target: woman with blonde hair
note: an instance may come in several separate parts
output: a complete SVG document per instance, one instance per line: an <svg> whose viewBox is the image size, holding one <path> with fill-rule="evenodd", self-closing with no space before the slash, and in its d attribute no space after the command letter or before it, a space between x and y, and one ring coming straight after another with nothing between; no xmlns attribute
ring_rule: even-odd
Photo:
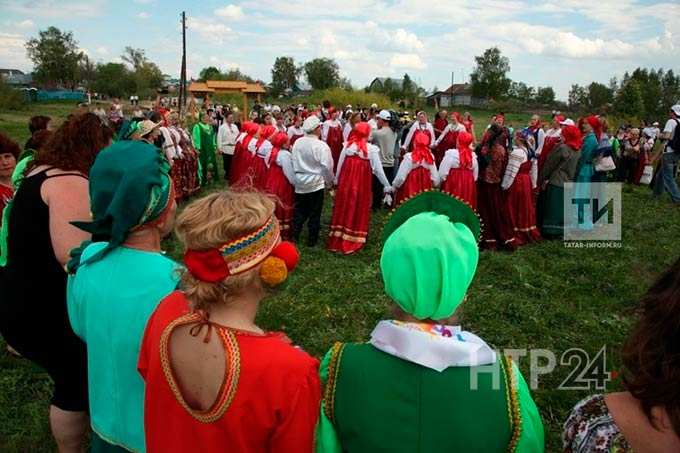
<svg viewBox="0 0 680 453"><path fill-rule="evenodd" d="M284 333L265 331L256 325L255 319L260 303L270 288L282 283L297 264L297 251L291 243L281 242L279 223L274 215L275 203L265 195L255 192L222 191L214 193L190 203L178 218L176 232L186 251L184 258L186 268L181 277L180 290L173 292L162 301L148 323L140 354L139 370L146 382L145 405L145 426L147 450L161 452L203 451L260 452L279 451L312 452L320 397L320 383L317 375L318 361L292 345Z"/></svg>

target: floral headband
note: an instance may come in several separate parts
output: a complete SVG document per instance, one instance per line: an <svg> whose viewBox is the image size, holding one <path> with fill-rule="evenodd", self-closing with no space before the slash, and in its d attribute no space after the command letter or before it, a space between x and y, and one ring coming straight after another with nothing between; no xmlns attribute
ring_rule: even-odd
<svg viewBox="0 0 680 453"><path fill-rule="evenodd" d="M299 259L299 254L295 246L289 242L281 242L279 222L273 215L264 225L257 230L227 243L217 248L202 251L194 250L187 250L184 256L184 262L189 272L198 280L210 283L219 283L228 277L243 273L263 263L259 274L265 283L271 286L275 286L286 280L289 272L293 271Z"/></svg>

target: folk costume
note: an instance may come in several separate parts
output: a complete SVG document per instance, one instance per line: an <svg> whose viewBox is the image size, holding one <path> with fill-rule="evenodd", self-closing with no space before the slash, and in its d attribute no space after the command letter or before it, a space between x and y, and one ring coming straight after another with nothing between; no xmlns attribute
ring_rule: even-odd
<svg viewBox="0 0 680 453"><path fill-rule="evenodd" d="M331 251L346 254L351 254L360 250L365 244L368 233L372 201L372 175L375 175L383 186L383 192L391 192L391 186L384 172L380 156L380 148L367 142L371 133L371 126L364 122L355 125L353 137L342 151L337 167L336 178L336 193L327 247Z"/></svg>
<svg viewBox="0 0 680 453"><path fill-rule="evenodd" d="M234 151L234 155L232 159L229 180L230 186L235 187L243 186L248 184L248 170L252 163L252 155L248 150L251 142L259 130L259 125L253 122L244 122L242 126L242 131L237 140Z"/></svg>
<svg viewBox="0 0 680 453"><path fill-rule="evenodd" d="M171 167L171 171L170 175L174 185L174 193L177 200L185 199L200 189L197 172L198 168L196 152L191 144L185 131L179 127L175 126L164 126L160 128L163 139L162 150Z"/></svg>
<svg viewBox="0 0 680 453"><path fill-rule="evenodd" d="M67 291L68 314L73 330L87 345L90 416L91 425L97 439L93 444L93 451L100 451L94 445L108 445L108 449L118 446L120 450L145 452L143 413L144 383L137 371L138 353L146 322L162 298L174 290L178 283L177 264L159 252L143 251L123 246L126 237L135 229L166 218L175 202L169 173L170 167L153 146L137 141L120 141L99 153L90 172L90 193L93 218L91 222L78 222L76 226L95 235L109 237L109 242L86 242L72 252L72 259L68 265L70 273Z"/></svg>
<svg viewBox="0 0 680 453"><path fill-rule="evenodd" d="M507 204L507 210L510 215L514 231L517 246L523 245L541 240L540 234L536 224L536 214L533 199L534 190L537 186L537 161L525 147L515 147L510 154L509 159L501 185L502 190L505 191L505 200Z"/></svg>
<svg viewBox="0 0 680 453"><path fill-rule="evenodd" d="M287 128L287 135L289 139L290 146L292 147L296 141L300 138L304 136L304 132L302 128L303 127L297 127L293 125Z"/></svg>
<svg viewBox="0 0 680 453"><path fill-rule="evenodd" d="M288 147L288 135L284 133L277 133L270 139L272 146L267 163L268 169L264 191L276 197L276 208L275 213L280 225L282 238L286 239L290 239L292 235L292 223L293 217L294 195L295 174L292 161L292 156L289 150L284 148Z"/></svg>
<svg viewBox="0 0 680 453"><path fill-rule="evenodd" d="M577 184L575 187L575 198L587 199L590 200L592 196L592 182L595 174L594 165L595 154L599 146L595 132L591 132L584 137L580 152L579 157L575 180ZM593 229L592 210L588 209L583 209L583 218L576 218L570 219L570 228L579 230L588 231Z"/></svg>
<svg viewBox="0 0 680 453"><path fill-rule="evenodd" d="M194 127L192 131L192 138L194 147L198 153L199 160L201 168L201 185L206 185L209 181L217 178L218 170L216 159L216 153L217 147L215 130L211 124L206 124L199 122Z"/></svg>
<svg viewBox="0 0 680 453"><path fill-rule="evenodd" d="M415 121L410 128L403 143L402 148L410 152L413 148L416 137L427 137L427 146L429 147L436 140L433 127L429 122L423 123L418 122L420 121ZM421 138L421 144L426 138Z"/></svg>
<svg viewBox="0 0 680 453"><path fill-rule="evenodd" d="M545 135L545 138L541 152L538 155L538 159L537 163L538 167L538 172L540 173L547 159L551 152L557 148L562 142L561 132L561 128L552 128L547 131Z"/></svg>
<svg viewBox="0 0 680 453"><path fill-rule="evenodd" d="M477 157L472 151L470 147L472 142L472 135L466 132L461 132L457 138L457 148L447 150L439 168L439 173L441 180L441 190L468 203L473 209L477 209L477 197L476 182L478 178L479 171Z"/></svg>
<svg viewBox="0 0 680 453"><path fill-rule="evenodd" d="M341 152L343 148L343 127L341 122L336 117L333 109L331 112L333 119L329 119L323 122L322 127L322 140L326 142L330 148L334 163L337 165L339 161ZM334 173L337 168L334 166Z"/></svg>
<svg viewBox="0 0 680 453"><path fill-rule="evenodd" d="M457 122L455 123L450 123L445 126L442 132L432 146L436 164L438 166L440 165L447 150L455 149L457 145L457 140L460 133L466 131L464 126Z"/></svg>
<svg viewBox="0 0 680 453"><path fill-rule="evenodd" d="M247 148L250 155L250 165L247 171L248 178L250 183L249 185L254 188L260 190L264 190L268 171L267 163L272 149L272 144L268 139L276 132L276 128L271 125L260 127L259 136L256 140L251 140Z"/></svg>
<svg viewBox="0 0 680 453"><path fill-rule="evenodd" d="M575 126L564 126L562 130L562 137L563 143L550 153L539 175L539 185L542 189L537 203L537 214L540 224L541 234L545 237L560 238L564 236L565 221L564 216L564 184L573 181L575 177L580 156L579 151L582 145L582 138L580 130Z"/></svg>
<svg viewBox="0 0 680 453"><path fill-rule="evenodd" d="M421 321L382 320L378 323L367 343L336 343L321 362L320 375L324 388L317 438L317 453L454 451L485 452L543 452L544 437L541 419L528 387L517 366L509 358L501 357L477 335L437 321L449 318L463 301L476 270L479 254L477 243L480 232L480 221L468 205L440 192L427 192L407 201L393 213L383 232L384 244L380 265L386 293L403 312Z"/></svg>
<svg viewBox="0 0 680 453"><path fill-rule="evenodd" d="M440 181L438 172L434 162L434 157L429 147L431 136L427 133L418 131L414 133L413 146L413 151L405 154L393 182L393 186L396 192L395 206L397 206L403 201L420 193L438 186Z"/></svg>
<svg viewBox="0 0 680 453"><path fill-rule="evenodd" d="M478 187L478 209L484 225L482 247L489 249L496 249L502 247L513 250L517 247L514 227L501 186L501 182L505 172L508 160L508 154L506 148L508 141L508 132L506 128L494 124L486 132L482 140L481 156L487 163L480 173L480 179Z"/></svg>
<svg viewBox="0 0 680 453"><path fill-rule="evenodd" d="M146 382L145 403L145 428L147 448L152 452L222 452L226 450L237 453L296 452L312 453L320 396L317 360L292 345L283 332L256 333L232 328L212 321L207 312L192 309L185 293L176 290L162 301L148 322L139 356L138 370ZM187 250L184 261L191 275L202 282L216 284L259 266L262 280L269 285L281 283L298 261L297 253L291 243L281 243L279 224L273 215L264 225L250 233L210 250ZM206 410L197 409L195 404L185 398L174 371L181 363L172 363L170 338L174 335L189 335L202 338L206 344L217 340L224 352L224 375L215 402ZM273 267L278 268L277 272L268 272Z"/></svg>
<svg viewBox="0 0 680 453"><path fill-rule="evenodd" d="M219 126L217 137L217 146L222 156L224 173L224 179L228 180L231 169L231 165L237 140L240 134L237 124L225 122Z"/></svg>

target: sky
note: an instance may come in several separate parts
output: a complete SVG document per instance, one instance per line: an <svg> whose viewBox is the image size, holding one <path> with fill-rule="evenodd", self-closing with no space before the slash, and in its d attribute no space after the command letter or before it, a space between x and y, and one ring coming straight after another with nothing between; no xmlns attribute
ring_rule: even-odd
<svg viewBox="0 0 680 453"><path fill-rule="evenodd" d="M188 18L187 43L187 77L197 77L202 67L215 66L223 70L236 67L253 77L269 82L271 78L271 68L277 56L293 56L296 62L304 62L317 57L328 57L337 60L342 75L349 78L355 87L364 87L375 77L402 77L405 72L427 90L449 87L452 77L455 83L467 81L474 66L474 57L490 47L497 46L510 60L510 78L534 86L553 86L559 99L566 99L571 84L605 83L639 66L680 70L680 1L606 0L549 0L545 2L478 0L252 0L228 2L217 0L183 1L167 0L0 0L0 67L30 70L32 66L25 53L24 42L51 25L72 32L82 50L97 62L119 61L125 45L145 49L147 56L167 74L178 78L181 59L180 13L185 10Z"/></svg>

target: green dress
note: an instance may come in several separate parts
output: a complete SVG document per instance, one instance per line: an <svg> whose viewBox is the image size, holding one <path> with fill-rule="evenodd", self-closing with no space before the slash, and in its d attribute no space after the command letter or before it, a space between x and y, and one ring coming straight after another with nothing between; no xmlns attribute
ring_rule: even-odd
<svg viewBox="0 0 680 453"><path fill-rule="evenodd" d="M137 370L138 355L147 320L163 297L175 290L178 282L177 264L160 253L143 251L119 246L99 261L81 265L75 275L69 276L67 292L67 306L70 321L74 331L87 345L90 418L93 431L108 444L122 447L132 451L145 451L143 408L144 394L144 382ZM106 246L104 241L90 244L82 253L82 262ZM92 444L106 446L101 441Z"/></svg>
<svg viewBox="0 0 680 453"><path fill-rule="evenodd" d="M199 155L199 165L200 163L199 175L201 179L201 184L207 184L209 171L212 175L213 180L218 180L218 168L216 158L216 136L212 126L199 122L194 127L192 133L193 144Z"/></svg>
<svg viewBox="0 0 680 453"><path fill-rule="evenodd" d="M437 451L542 452L544 443L542 423L525 381L516 366L509 359L503 358L483 367L451 366L440 372L384 352L369 344L335 344L321 363L320 374L325 387L317 436L317 453L370 452L412 453ZM470 390L475 381L477 389Z"/></svg>

